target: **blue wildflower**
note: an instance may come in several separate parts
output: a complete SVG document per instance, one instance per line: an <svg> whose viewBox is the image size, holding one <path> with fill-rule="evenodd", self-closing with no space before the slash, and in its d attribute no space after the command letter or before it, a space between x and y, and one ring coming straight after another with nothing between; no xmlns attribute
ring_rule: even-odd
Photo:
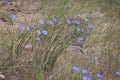
<svg viewBox="0 0 120 80"><path fill-rule="evenodd" d="M88 28L92 28L92 24L90 23L88 23Z"/></svg>
<svg viewBox="0 0 120 80"><path fill-rule="evenodd" d="M22 29L23 25L19 23L17 27L19 28L17 29Z"/></svg>
<svg viewBox="0 0 120 80"><path fill-rule="evenodd" d="M44 30L43 30L40 32L44 35L47 35L48 33L48 31Z"/></svg>
<svg viewBox="0 0 120 80"><path fill-rule="evenodd" d="M40 19L39 22L40 24L44 24L44 20L42 19Z"/></svg>
<svg viewBox="0 0 120 80"><path fill-rule="evenodd" d="M96 71L96 76L99 78L104 78L104 77L101 73L97 72Z"/></svg>
<svg viewBox="0 0 120 80"><path fill-rule="evenodd" d="M26 26L25 30L28 31L30 31L30 27L28 26Z"/></svg>
<svg viewBox="0 0 120 80"><path fill-rule="evenodd" d="M74 24L76 24L76 20L73 18L72 17L71 22Z"/></svg>
<svg viewBox="0 0 120 80"><path fill-rule="evenodd" d="M76 71L80 71L80 68L78 66L74 65L72 65L72 69L74 69Z"/></svg>
<svg viewBox="0 0 120 80"><path fill-rule="evenodd" d="M79 33L81 30L81 28L77 27L76 28L76 29Z"/></svg>
<svg viewBox="0 0 120 80"><path fill-rule="evenodd" d="M72 17L71 22L74 24L78 24L79 26L80 22L81 21L76 20L73 18Z"/></svg>
<svg viewBox="0 0 120 80"><path fill-rule="evenodd" d="M67 15L66 16L65 14L65 18L68 19L71 17Z"/></svg>
<svg viewBox="0 0 120 80"><path fill-rule="evenodd" d="M79 26L80 22L81 21L76 20L76 24L78 24Z"/></svg>
<svg viewBox="0 0 120 80"><path fill-rule="evenodd" d="M53 21L47 20L47 23L51 25L54 25Z"/></svg>
<svg viewBox="0 0 120 80"><path fill-rule="evenodd" d="M84 32L83 28L77 27L76 28L77 32L79 32L84 33Z"/></svg>
<svg viewBox="0 0 120 80"><path fill-rule="evenodd" d="M10 18L15 19L16 17L16 15L14 14L10 14Z"/></svg>
<svg viewBox="0 0 120 80"><path fill-rule="evenodd" d="M114 71L114 73L118 76L120 76L120 71Z"/></svg>
<svg viewBox="0 0 120 80"><path fill-rule="evenodd" d="M36 37L35 40L40 41L41 40L40 37Z"/></svg>
<svg viewBox="0 0 120 80"><path fill-rule="evenodd" d="M40 30L35 31L38 32L36 33L40 35L41 33L41 31Z"/></svg>
<svg viewBox="0 0 120 80"><path fill-rule="evenodd" d="M89 73L89 71L83 68L82 69L82 73L87 74Z"/></svg>
<svg viewBox="0 0 120 80"><path fill-rule="evenodd" d="M88 18L84 18L84 21L87 22L89 21Z"/></svg>
<svg viewBox="0 0 120 80"><path fill-rule="evenodd" d="M69 20L67 20L67 24L71 24L71 21Z"/></svg>
<svg viewBox="0 0 120 80"><path fill-rule="evenodd" d="M79 43L83 40L83 37L78 37L77 40L78 44Z"/></svg>
<svg viewBox="0 0 120 80"><path fill-rule="evenodd" d="M59 25L63 23L62 22L61 20L57 20L57 21Z"/></svg>
<svg viewBox="0 0 120 80"><path fill-rule="evenodd" d="M86 76L82 76L82 80L92 80L92 78L88 76L84 75Z"/></svg>

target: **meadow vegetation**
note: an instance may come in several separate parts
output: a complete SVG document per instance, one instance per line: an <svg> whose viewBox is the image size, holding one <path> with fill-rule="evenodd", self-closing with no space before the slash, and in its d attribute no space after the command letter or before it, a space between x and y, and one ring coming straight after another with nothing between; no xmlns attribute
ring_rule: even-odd
<svg viewBox="0 0 120 80"><path fill-rule="evenodd" d="M120 78L120 25L120 0L2 0L0 3L0 75L5 75L5 80L119 80Z"/></svg>

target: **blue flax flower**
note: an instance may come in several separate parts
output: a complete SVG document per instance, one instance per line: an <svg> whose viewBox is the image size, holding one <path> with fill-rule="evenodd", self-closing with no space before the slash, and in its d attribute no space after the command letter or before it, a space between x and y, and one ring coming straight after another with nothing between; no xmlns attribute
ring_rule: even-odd
<svg viewBox="0 0 120 80"><path fill-rule="evenodd" d="M54 25L53 21L47 20L47 23L51 25Z"/></svg>
<svg viewBox="0 0 120 80"><path fill-rule="evenodd" d="M120 71L114 71L114 73L118 76L120 76Z"/></svg>
<svg viewBox="0 0 120 80"><path fill-rule="evenodd" d="M79 32L84 33L84 32L83 28L77 27L76 28L77 32Z"/></svg>
<svg viewBox="0 0 120 80"><path fill-rule="evenodd" d="M75 20L74 17L73 18L72 16L71 21L75 22L73 21Z"/></svg>
<svg viewBox="0 0 120 80"><path fill-rule="evenodd" d="M59 25L63 23L62 22L61 20L57 20L57 21Z"/></svg>
<svg viewBox="0 0 120 80"><path fill-rule="evenodd" d="M81 32L81 28L77 27L76 28L77 32Z"/></svg>
<svg viewBox="0 0 120 80"><path fill-rule="evenodd" d="M71 24L71 21L69 20L67 20L67 24Z"/></svg>
<svg viewBox="0 0 120 80"><path fill-rule="evenodd" d="M101 73L97 72L96 71L96 76L99 78L104 78L104 77Z"/></svg>
<svg viewBox="0 0 120 80"><path fill-rule="evenodd" d="M30 31L30 27L28 26L26 26L25 30L28 31Z"/></svg>
<svg viewBox="0 0 120 80"><path fill-rule="evenodd" d="M44 30L43 30L40 32L44 35L47 35L48 33L48 31Z"/></svg>
<svg viewBox="0 0 120 80"><path fill-rule="evenodd" d="M83 68L82 69L82 73L87 74L89 73L89 71Z"/></svg>
<svg viewBox="0 0 120 80"><path fill-rule="evenodd" d="M89 21L88 18L84 18L84 21L87 22Z"/></svg>
<svg viewBox="0 0 120 80"><path fill-rule="evenodd" d="M14 14L10 14L10 18L15 19L16 17L16 15Z"/></svg>
<svg viewBox="0 0 120 80"><path fill-rule="evenodd" d="M79 26L80 22L81 21L76 20L76 24L78 24Z"/></svg>
<svg viewBox="0 0 120 80"><path fill-rule="evenodd" d="M78 37L77 40L78 44L79 43L83 40L83 37Z"/></svg>
<svg viewBox="0 0 120 80"><path fill-rule="evenodd" d="M17 27L19 28L17 29L22 29L23 26L20 22Z"/></svg>
<svg viewBox="0 0 120 80"><path fill-rule="evenodd" d="M74 65L72 65L72 69L74 69L76 71L80 71L80 68L78 66Z"/></svg>
<svg viewBox="0 0 120 80"><path fill-rule="evenodd" d="M83 75L81 80L92 80L92 78L88 76L85 75L84 77Z"/></svg>
<svg viewBox="0 0 120 80"><path fill-rule="evenodd" d="M44 24L44 20L42 19L40 19L39 22L40 24Z"/></svg>
<svg viewBox="0 0 120 80"><path fill-rule="evenodd" d="M36 41L40 41L41 40L40 37L36 37L35 39Z"/></svg>
<svg viewBox="0 0 120 80"><path fill-rule="evenodd" d="M74 24L76 24L76 20L73 18L72 17L71 22Z"/></svg>
<svg viewBox="0 0 120 80"><path fill-rule="evenodd" d="M41 31L40 30L35 31L38 32L36 33L40 35L41 33Z"/></svg>
<svg viewBox="0 0 120 80"><path fill-rule="evenodd" d="M66 15L65 16L66 19L70 19L70 16Z"/></svg>
<svg viewBox="0 0 120 80"><path fill-rule="evenodd" d="M76 20L73 18L72 17L71 22L74 24L78 24L79 26L80 22L81 21Z"/></svg>
<svg viewBox="0 0 120 80"><path fill-rule="evenodd" d="M88 28L92 28L92 24L89 22L88 24Z"/></svg>

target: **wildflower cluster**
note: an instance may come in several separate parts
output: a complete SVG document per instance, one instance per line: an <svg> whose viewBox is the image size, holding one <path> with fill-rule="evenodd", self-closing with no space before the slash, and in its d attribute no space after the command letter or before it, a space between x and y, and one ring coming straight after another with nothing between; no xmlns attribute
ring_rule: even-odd
<svg viewBox="0 0 120 80"><path fill-rule="evenodd" d="M89 71L87 69L83 68L79 68L78 66L74 65L72 65L72 69L74 69L76 71L81 71L83 74L81 78L81 80L94 80L92 78L88 76ZM97 72L96 71L95 76L101 80L101 79L105 78L105 76L99 72ZM120 71L114 71L114 72L116 76L120 76Z"/></svg>
<svg viewBox="0 0 120 80"><path fill-rule="evenodd" d="M40 26L46 26L47 23L47 26L55 26L53 27L57 26L64 27L62 26L66 27L67 31L71 34L72 32L72 34L76 33L77 35L76 40L75 38L76 42L81 43L83 41L84 37L82 34L86 32L85 31L83 27L81 25L81 20L82 20L87 23L88 27L88 28L92 28L92 26L89 20L87 19L89 18L82 18L81 14L79 13L74 17L72 17L68 15L63 16L65 17L64 20L57 19L56 16L52 15L54 16L51 16L51 19L40 19L38 23L39 23ZM36 41L40 41L41 40L40 35L44 35L44 36L48 34L50 32L45 29L39 30L37 27L38 31L37 29L36 32L37 35L35 39ZM30 28L35 28L35 26L30 27L29 25L25 27L26 32L27 31L30 31L32 29ZM23 28L23 24L19 23L17 27L18 27L19 31L20 30ZM10 14L10 17L13 19L17 18L16 17L16 15L14 14Z"/></svg>
<svg viewBox="0 0 120 80"><path fill-rule="evenodd" d="M32 45L34 48L34 45L36 49L34 49L39 51L37 52L41 53L43 54L39 54L35 53L36 55L41 56L43 55L43 58L40 58L39 60L44 62L41 62L42 66L41 67L44 73L45 72L51 72L52 69L58 56L60 55L66 46L69 46L69 40L70 42L72 41L71 38L74 38L75 42L80 43L85 39L84 33L86 28L89 29L93 27L86 27L86 26L81 24L83 21L86 25L86 23L79 13L74 17L67 15L66 14L63 18L59 19L54 15L52 16L48 19L41 18L37 23L38 25L33 24L31 25L27 25L20 23L19 22L17 26L18 30L19 31L24 33L21 36L25 35L24 39L25 38L30 36L30 38L30 40L26 43L30 43L28 42L31 41L31 37L33 38L35 42L41 42L41 44ZM14 20L16 17L16 15L14 14L10 14L10 18ZM82 71L83 73L88 74L89 72L85 69L83 67ZM75 67L77 66L74 66L74 69L76 69L76 71L81 70ZM88 19L87 24L90 24L89 20ZM49 51L44 51L47 49ZM40 48L36 47L37 46L39 46L39 47ZM47 67L49 67L48 69L47 71ZM84 78L87 76L82 77ZM48 66L49 64L50 66L50 67ZM33 36L30 35L35 35ZM41 46L38 45L43 45Z"/></svg>

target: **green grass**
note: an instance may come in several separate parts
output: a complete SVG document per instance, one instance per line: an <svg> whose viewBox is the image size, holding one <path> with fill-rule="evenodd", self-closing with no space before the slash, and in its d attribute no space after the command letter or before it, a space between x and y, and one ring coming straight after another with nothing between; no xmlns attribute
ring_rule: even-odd
<svg viewBox="0 0 120 80"><path fill-rule="evenodd" d="M83 73L74 71L71 67L72 65L76 65L80 67L80 68L84 68L88 69L90 73L89 75L95 80L98 78L94 75L96 71L103 73L106 77L102 80L110 80L114 79L116 80L120 78L116 76L115 76L113 72L113 70L120 70L120 59L119 61L120 55L119 56L120 50L120 42L119 29L120 31L119 24L119 18L120 20L119 13L119 0L109 0L111 1L105 0L107 1L101 0L92 0L94 1L86 0L61 0L63 1L57 0L36 0L39 5L35 13L32 14L39 13L43 16L38 19L39 18L35 18L33 21L31 17L31 21L22 22L24 26L24 30L13 29L8 26L6 30L1 30L0 33L0 55L2 55L1 59L0 60L0 71L5 70L9 70L10 67L12 67L21 62L20 59L21 58L26 54L30 53L33 55L31 56L32 60L28 63L32 63L31 67L33 71L31 72L31 76L33 76L32 80L79 80ZM85 24L83 20L81 20L81 25L85 30L86 34L78 34L74 32L72 33L68 33L67 28L67 24L63 23L64 24L60 25L55 24L54 26L46 24L42 25L38 24L38 23L41 18L45 20L50 19L52 15L54 15L59 19L64 20L64 15L69 15L75 18L78 12L80 12L82 16L82 18L88 17L93 26L93 28L89 30L86 23ZM45 29L47 30L49 34L45 36L39 36L41 37L41 41L35 41L35 37L38 36L35 31L39 29ZM79 37L77 36L84 36L84 41L80 44L76 43L75 37ZM33 24L37 27L35 28L31 28L31 30L29 31L25 31L25 26L29 25L31 27L32 23ZM30 52L25 52L25 46L28 44L32 45L32 49L30 49ZM48 14L43 14L44 11L48 11ZM33 3L32 0L31 1L27 3ZM111 12L115 10L115 14ZM26 8L25 4L23 4ZM72 25L71 27L74 29Z"/></svg>

